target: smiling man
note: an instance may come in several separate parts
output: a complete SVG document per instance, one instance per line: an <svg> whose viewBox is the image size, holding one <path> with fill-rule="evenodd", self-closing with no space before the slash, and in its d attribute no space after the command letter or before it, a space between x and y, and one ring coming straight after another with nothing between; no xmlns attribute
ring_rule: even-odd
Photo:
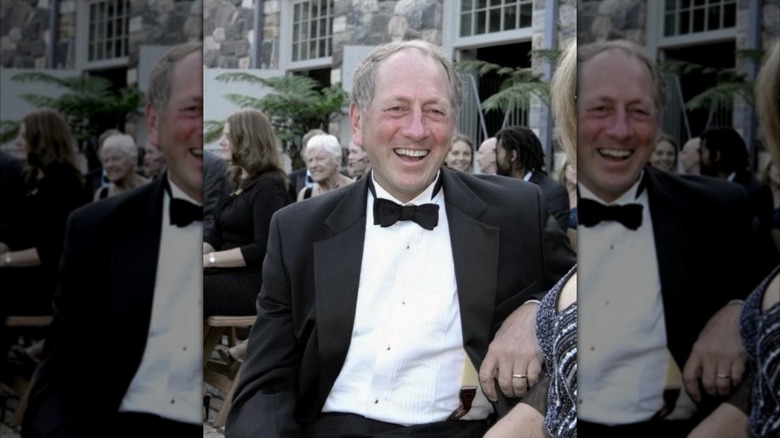
<svg viewBox="0 0 780 438"><path fill-rule="evenodd" d="M202 207L203 164L202 119L202 43L189 43L171 48L152 69L145 115L151 144L161 149L169 168L161 177L136 189L74 211L68 221L64 250L60 264L59 287L55 300L55 314L24 419L22 437L74 437L104 435L136 436L154 431L162 436L194 436L202 431ZM86 389L83 381L70 373L73 364L89 356L101 362L89 371L95 384ZM110 430L96 429L95 417L112 426Z"/></svg>
<svg viewBox="0 0 780 438"><path fill-rule="evenodd" d="M227 437L296 437L421 436L474 437L483 435L495 407L477 389L477 374L498 325L512 313L527 324L520 330L531 353L489 373L514 395L521 395L538 373L538 352L532 318L536 305L527 300L541 297L575 262L568 240L546 210L540 189L530 183L494 176L478 177L441 167L449 151L463 92L451 63L436 46L417 40L382 45L373 50L355 71L349 115L355 144L365 149L373 168L368 176L349 186L278 211L272 220L267 257L263 266L264 283L258 297L258 317L250 335L247 354L226 428Z"/></svg>
<svg viewBox="0 0 780 438"><path fill-rule="evenodd" d="M680 177L647 166L659 128L666 93L655 62L644 53L644 48L626 41L609 41L578 48L578 94L579 264L578 432L584 436L630 436L638 433L655 436L685 436L699 418L711 408L709 396L726 396L741 378L745 363L735 322L741 304L729 301L745 297L753 285L746 274L745 247L751 219L743 190L710 178Z"/></svg>

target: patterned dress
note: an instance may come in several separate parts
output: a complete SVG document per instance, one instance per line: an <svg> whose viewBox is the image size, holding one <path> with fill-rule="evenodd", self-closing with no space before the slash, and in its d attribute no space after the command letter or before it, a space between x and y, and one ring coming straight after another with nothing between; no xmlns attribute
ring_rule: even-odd
<svg viewBox="0 0 780 438"><path fill-rule="evenodd" d="M546 373L551 379L548 395L548 405L544 420L544 431L547 435L560 438L577 437L576 401L577 395L577 305L576 301L560 312L557 309L559 298L565 285L576 271L576 265L556 284L539 304L536 316L537 334L545 361Z"/></svg>
<svg viewBox="0 0 780 438"><path fill-rule="evenodd" d="M780 301L762 313L762 300L765 294L780 294L780 290L769 290L769 286L776 275L780 274L780 264L773 271L747 298L740 316L740 326L743 342L748 355L752 373L754 377L751 400L751 407L748 421L751 432L757 437L780 437Z"/></svg>

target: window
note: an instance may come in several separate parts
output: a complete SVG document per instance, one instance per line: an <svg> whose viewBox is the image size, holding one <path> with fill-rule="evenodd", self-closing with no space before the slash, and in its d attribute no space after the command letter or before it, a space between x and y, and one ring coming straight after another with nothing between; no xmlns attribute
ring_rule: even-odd
<svg viewBox="0 0 780 438"><path fill-rule="evenodd" d="M333 0L309 0L307 1L294 1L293 6L292 47L292 62L296 62L332 56L332 42Z"/></svg>
<svg viewBox="0 0 780 438"><path fill-rule="evenodd" d="M532 0L461 0L460 5L460 28L459 37L465 37L506 31L532 27L533 4Z"/></svg>
<svg viewBox="0 0 780 438"><path fill-rule="evenodd" d="M128 25L130 8L129 0L106 0L90 2L88 11L87 62L92 63L111 60L124 60L128 53Z"/></svg>
<svg viewBox="0 0 780 438"><path fill-rule="evenodd" d="M721 30L736 27L737 0L665 0L664 13L663 36L668 37Z"/></svg>

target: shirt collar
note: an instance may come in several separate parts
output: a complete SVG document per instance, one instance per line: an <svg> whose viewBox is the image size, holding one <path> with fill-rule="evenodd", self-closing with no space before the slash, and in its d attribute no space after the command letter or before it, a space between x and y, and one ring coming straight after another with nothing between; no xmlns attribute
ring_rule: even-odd
<svg viewBox="0 0 780 438"><path fill-rule="evenodd" d="M188 201L197 205L202 205L202 203L195 200L189 196L182 190L178 187L170 177L170 174L166 172L166 174L171 192L168 194L173 198L178 199L182 199Z"/></svg>
<svg viewBox="0 0 780 438"><path fill-rule="evenodd" d="M371 177L377 198L389 199L401 205L409 205L411 204L418 205L430 203L441 195L442 191L440 190L434 195L434 191L441 176L441 172L439 169L432 183L427 186L420 194L408 202L405 203L400 201L384 189L378 181L374 178L373 171L371 173Z"/></svg>

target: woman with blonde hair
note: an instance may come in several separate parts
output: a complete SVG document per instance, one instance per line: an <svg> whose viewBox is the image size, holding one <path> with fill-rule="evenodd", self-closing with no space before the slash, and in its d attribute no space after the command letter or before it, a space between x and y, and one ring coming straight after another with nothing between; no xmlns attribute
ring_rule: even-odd
<svg viewBox="0 0 780 438"><path fill-rule="evenodd" d="M731 398L720 406L694 429L688 437L780 437L780 357L777 353L780 345L780 271L779 263L745 300L740 316L739 325L743 345L748 358L749 374L752 378L744 379ZM780 167L780 40L776 40L767 53L756 81L755 100L761 136L774 164Z"/></svg>
<svg viewBox="0 0 780 438"><path fill-rule="evenodd" d="M8 315L46 315L52 313L52 300L57 284L57 269L62 252L67 219L70 213L83 203L83 176L77 165L75 143L65 119L57 112L51 109L39 109L28 114L22 119L18 136L15 143L24 158L24 179L26 196L22 196L11 215L6 242L0 242L0 284L4 285L0 301L0 322ZM4 357L7 349L13 341L4 327L0 324L0 357Z"/></svg>
<svg viewBox="0 0 780 438"><path fill-rule="evenodd" d="M489 430L485 438L522 437L576 437L577 429L577 362L577 311L576 294L577 276L575 265L546 295L536 310L536 333L544 358L545 376L534 385L519 404ZM576 40L568 45L562 54L551 83L551 109L555 124L555 133L569 163L576 169L576 147L577 123L576 98L577 65Z"/></svg>

